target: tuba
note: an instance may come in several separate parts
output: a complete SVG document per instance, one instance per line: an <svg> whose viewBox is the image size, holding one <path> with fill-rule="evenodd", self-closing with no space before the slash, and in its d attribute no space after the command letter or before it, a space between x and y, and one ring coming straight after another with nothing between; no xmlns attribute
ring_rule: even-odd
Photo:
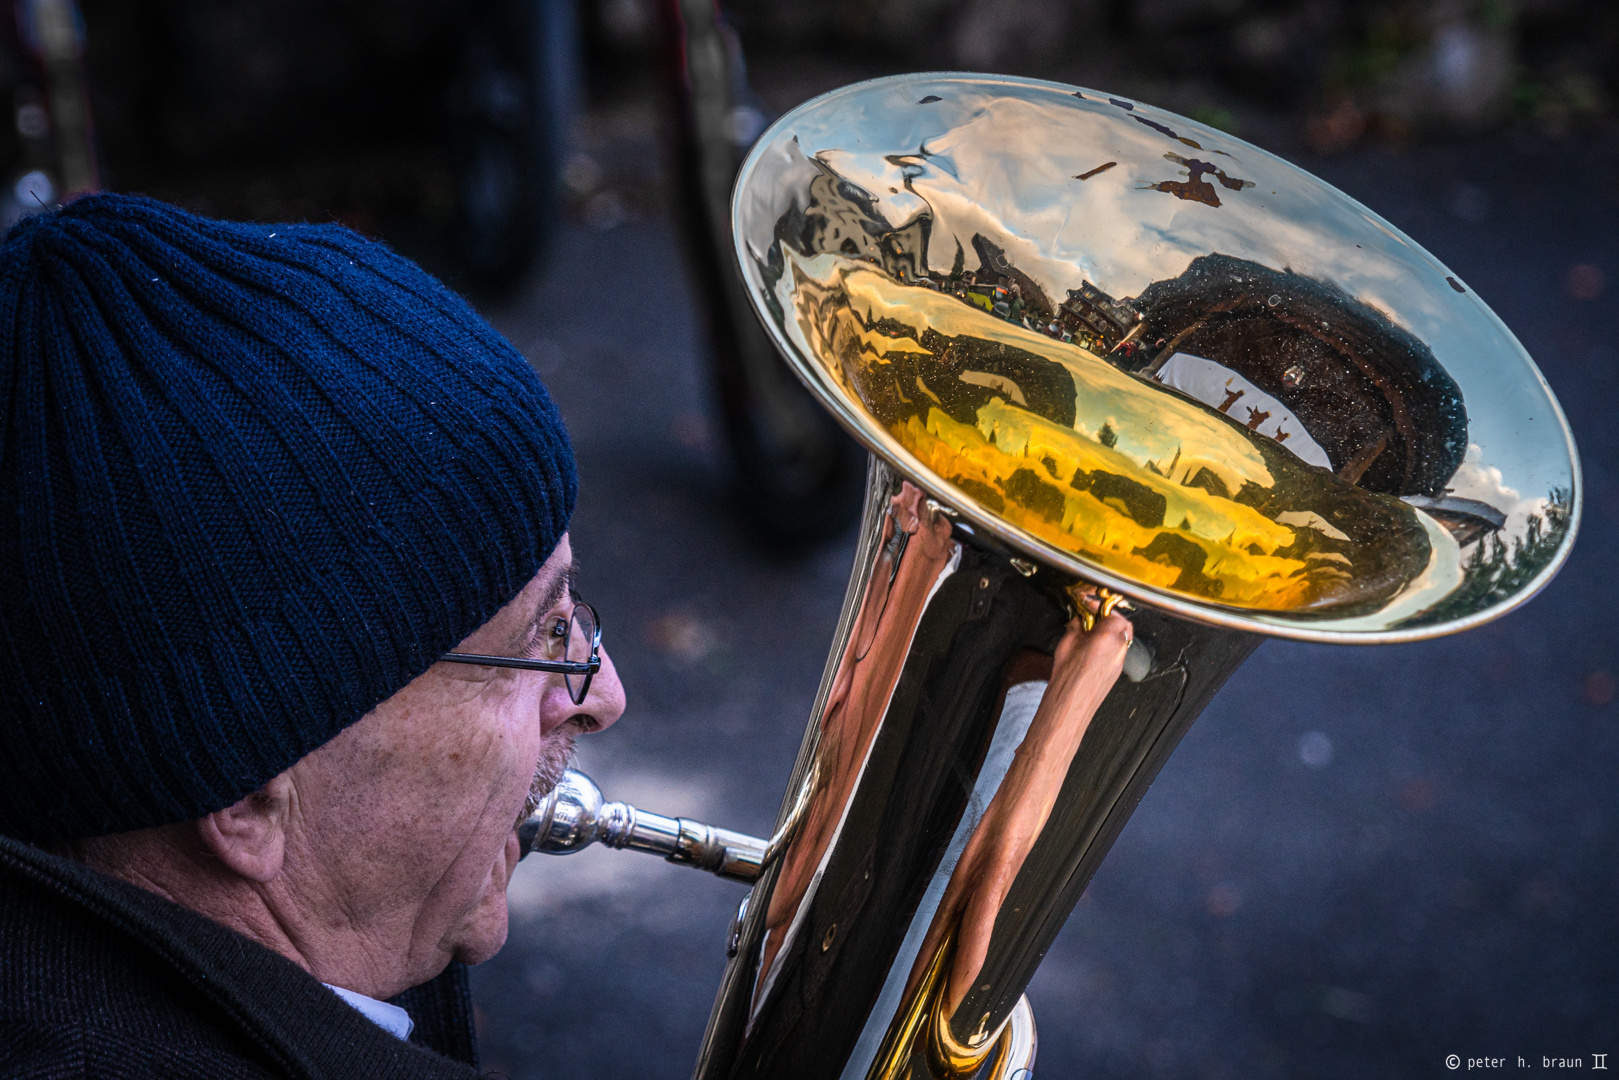
<svg viewBox="0 0 1619 1080"><path fill-rule="evenodd" d="M1321 181L1232 136L1150 106L1071 86L991 76L919 74L858 83L798 106L763 133L740 170L733 202L735 252L756 311L795 374L871 454L862 528L840 623L774 836L758 839L605 801L586 778L571 774L523 830L525 847L563 853L596 841L655 853L752 884L732 929L727 966L695 1069L696 1080L874 1080L1032 1076L1037 1036L1025 986L1125 822L1192 720L1265 635L1348 645L1412 641L1477 626L1529 600L1565 562L1579 521L1579 459L1559 406L1522 346L1460 279L1387 222Z"/></svg>

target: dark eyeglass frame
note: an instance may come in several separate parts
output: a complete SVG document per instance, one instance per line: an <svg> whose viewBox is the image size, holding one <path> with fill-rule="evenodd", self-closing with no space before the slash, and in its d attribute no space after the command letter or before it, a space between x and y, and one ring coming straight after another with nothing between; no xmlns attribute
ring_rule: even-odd
<svg viewBox="0 0 1619 1080"><path fill-rule="evenodd" d="M594 607L583 602L576 602L568 618L567 635L570 639L578 610L582 608L588 613L594 627L590 656L587 661L557 661L452 652L443 653L439 659L448 662L571 675L584 677L576 693L569 680L565 679L564 684L574 705L582 705L587 695L593 676L601 670L600 648L602 633L601 620Z"/></svg>

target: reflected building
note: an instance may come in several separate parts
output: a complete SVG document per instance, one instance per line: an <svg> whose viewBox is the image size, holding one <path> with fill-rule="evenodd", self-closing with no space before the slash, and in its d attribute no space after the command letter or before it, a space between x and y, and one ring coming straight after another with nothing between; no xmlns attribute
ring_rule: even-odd
<svg viewBox="0 0 1619 1080"><path fill-rule="evenodd" d="M866 267L904 292L921 285L935 300L904 300L874 279L854 292L844 269L828 294L804 280L809 264L789 272L801 283L798 324L843 358L840 377L899 441L922 460L955 461L949 480L990 511L1010 516L1034 535L1158 587L1243 607L1348 614L1381 608L1419 577L1435 547L1468 544L1503 527L1504 514L1485 504L1464 507L1446 486L1467 453L1468 417L1459 387L1423 342L1380 310L1328 281L1217 252L1194 257L1177 276L1151 282L1135 296L1115 297L1083 272L1058 302L1015 254L1029 245L1015 236L945 231L927 209L890 225L891 201L912 199L909 158L884 159L895 171L883 191L869 190L821 160L805 160L807 197L778 219L773 257ZM1153 418L1142 384L1227 420L1244 436L1236 441L1190 413L1175 423ZM1009 329L1003 334L946 316L938 305L960 305ZM1142 391L1112 385L1099 369L1115 371ZM1134 415L1121 439L1118 405ZM1037 444L1044 450L1008 455L1005 448Z"/></svg>
<svg viewBox="0 0 1619 1080"><path fill-rule="evenodd" d="M1088 281L1076 289L1068 289L1068 298L1060 307L1060 317L1063 327L1071 332L1073 342L1098 354L1110 354L1135 331L1142 318L1141 313L1127 301L1116 300Z"/></svg>
<svg viewBox="0 0 1619 1080"><path fill-rule="evenodd" d="M819 174L809 182L807 206L791 214L780 224L784 239L803 250L834 251L846 257L876 265L901 283L938 286L930 279L926 256L932 218L923 214L902 228L892 228L878 211L871 195L816 161Z"/></svg>
<svg viewBox="0 0 1619 1080"><path fill-rule="evenodd" d="M1424 344L1378 311L1326 282L1218 253L1195 257L1177 277L1151 283L1136 297L1117 298L1084 277L1058 305L1013 256L1013 237L940 238L932 214L917 213L896 229L884 219L882 200L816 160L806 203L777 222L781 268L797 281L796 321L864 405L907 449L984 507L1041 538L1160 588L1254 610L1368 613L1385 607L1423 574L1438 543L1477 538L1488 517L1424 514L1403 498L1441 499L1467 448L1467 417L1460 390ZM948 251L948 274L934 262Z"/></svg>
<svg viewBox="0 0 1619 1080"><path fill-rule="evenodd" d="M1136 297L1117 298L1085 279L1058 304L1007 253L1008 245L976 232L968 243L933 243L947 252L930 252L934 218L925 212L896 229L884 219L876 197L816 161L818 175L810 182L808 206L784 219L777 234L800 252L831 252L881 268L894 282L933 288L990 315L1037 329L1144 380L1200 403L1280 445L1296 458L1364 491L1425 500L1423 506L1463 543L1499 526L1499 512L1475 513L1439 508L1447 482L1462 462L1467 445L1467 416L1460 390L1424 343L1374 308L1330 283L1219 253L1195 257L1179 276L1152 283ZM964 377L990 389L990 372L974 371ZM949 270L934 264L929 256L951 255Z"/></svg>

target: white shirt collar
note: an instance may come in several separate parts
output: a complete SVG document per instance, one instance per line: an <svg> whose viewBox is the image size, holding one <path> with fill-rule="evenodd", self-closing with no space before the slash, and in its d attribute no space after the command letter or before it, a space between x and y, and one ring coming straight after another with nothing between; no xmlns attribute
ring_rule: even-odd
<svg viewBox="0 0 1619 1080"><path fill-rule="evenodd" d="M402 1040L407 1039L413 1030L414 1024L407 1011L397 1006L330 984L323 984L377 1025Z"/></svg>

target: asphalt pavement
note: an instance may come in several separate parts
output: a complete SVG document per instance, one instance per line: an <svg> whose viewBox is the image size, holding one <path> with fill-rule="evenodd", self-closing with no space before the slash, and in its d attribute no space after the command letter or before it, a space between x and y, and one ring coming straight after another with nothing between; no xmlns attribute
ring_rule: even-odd
<svg viewBox="0 0 1619 1080"><path fill-rule="evenodd" d="M1619 132L1550 142L1521 134L1405 151L1374 149L1304 164L1387 217L1431 250L1490 304L1536 358L1573 424L1585 468L1584 520L1571 562L1536 601L1484 629L1419 645L1365 649L1269 642L1237 673L1187 735L1124 831L1028 990L1039 1027L1041 1080L1076 1077L1420 1077L1450 1075L1445 1057L1505 1059L1495 1073L1608 1052L1619 1069L1619 562L1615 405L1619 381ZM810 707L848 575L854 534L793 560L762 551L728 499L725 460L712 431L705 363L681 254L666 220L613 214L564 230L542 270L516 298L485 310L546 378L573 432L583 484L573 531L585 595L598 609L630 700L620 725L581 744L580 763L615 798L760 834L770 829ZM596 850L525 861L513 882L510 944L473 975L486 1071L513 1078L680 1078L689 1074L724 962L725 932L744 888L630 853Z"/></svg>

